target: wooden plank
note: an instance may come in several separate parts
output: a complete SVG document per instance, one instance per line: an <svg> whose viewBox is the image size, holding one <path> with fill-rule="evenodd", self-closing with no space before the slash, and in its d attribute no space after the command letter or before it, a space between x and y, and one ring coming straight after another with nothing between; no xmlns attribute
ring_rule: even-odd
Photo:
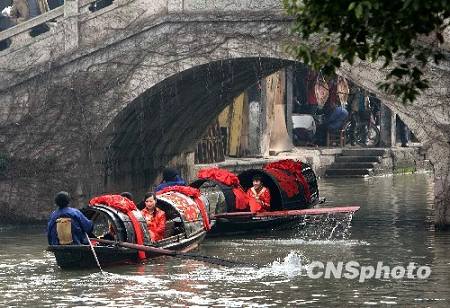
<svg viewBox="0 0 450 308"><path fill-rule="evenodd" d="M239 155L242 124L242 117L244 101L244 92L234 100L232 113L231 118L230 130L229 141L229 152L228 152L230 156L237 156Z"/></svg>
<svg viewBox="0 0 450 308"><path fill-rule="evenodd" d="M286 122L287 130L290 140L292 140L293 136L293 134L292 129L293 131L292 115L294 103L294 72L293 74L294 69L292 65L286 69L286 78L285 76L286 82Z"/></svg>
<svg viewBox="0 0 450 308"><path fill-rule="evenodd" d="M263 79L262 86L262 108L263 106L261 117L262 126L261 129L261 154L264 156L269 156L270 146L270 137L272 130L274 119L274 106L277 88L278 80L279 76L277 72Z"/></svg>
<svg viewBox="0 0 450 308"><path fill-rule="evenodd" d="M230 118L229 118L231 106L227 106L220 114L218 118L219 123L220 127L227 127L227 129L230 125Z"/></svg>
<svg viewBox="0 0 450 308"><path fill-rule="evenodd" d="M274 81L273 105L273 123L272 128L270 134L270 153L277 154L283 152L292 150L293 146L291 139L290 139L287 131L285 113L285 82L285 70L281 70L277 73L277 77Z"/></svg>
<svg viewBox="0 0 450 308"><path fill-rule="evenodd" d="M247 92L244 92L244 99L242 117L241 137L240 144L240 152L239 150L240 157L244 157L248 155L249 151L249 105Z"/></svg>

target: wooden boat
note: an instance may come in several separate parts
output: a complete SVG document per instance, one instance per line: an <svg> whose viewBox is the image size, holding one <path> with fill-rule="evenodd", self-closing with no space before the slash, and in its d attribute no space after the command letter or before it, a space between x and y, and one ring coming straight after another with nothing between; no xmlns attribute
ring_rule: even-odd
<svg viewBox="0 0 450 308"><path fill-rule="evenodd" d="M266 231L277 229L291 229L300 225L308 215L330 215L338 213L355 213L360 207L353 206L326 208L315 208L320 202L316 175L309 164L287 160L268 164L261 169L252 169L244 171L237 176L225 170L213 168L199 172L199 178L190 185L201 190L203 195L217 194L222 195L214 203L210 202L209 212L214 223L212 229L208 232L208 236L215 236L229 234L237 234ZM242 193L238 190L247 191L252 185L252 178L256 175L260 176L264 186L269 189L271 196L270 212L254 213L236 208L237 200Z"/></svg>
<svg viewBox="0 0 450 308"><path fill-rule="evenodd" d="M274 211L262 213L242 212L215 214L215 225L209 236L240 234L273 230L284 230L296 228L306 219L313 215L327 215L339 213L354 213L359 210L359 206L350 206L346 207L320 208L315 208L299 210Z"/></svg>
<svg viewBox="0 0 450 308"><path fill-rule="evenodd" d="M202 216L193 199L188 196L175 192L167 192L158 196L157 207L164 211L167 219L165 235L164 239L155 243L151 242L145 219L137 209L130 212L136 218L143 236L143 244L154 247L167 249L180 252L186 252L195 249L204 238L206 233ZM102 204L94 204L81 210L94 224L94 230L90 237L104 238L122 242L137 243L135 226L129 216L125 213L108 205ZM54 253L58 265L64 269L80 269L97 267L90 245L50 245L47 250ZM161 255L153 252L147 252L139 254L137 250L110 245L103 245L93 240L94 248L100 264L103 267L120 264L125 264L142 262L154 257Z"/></svg>

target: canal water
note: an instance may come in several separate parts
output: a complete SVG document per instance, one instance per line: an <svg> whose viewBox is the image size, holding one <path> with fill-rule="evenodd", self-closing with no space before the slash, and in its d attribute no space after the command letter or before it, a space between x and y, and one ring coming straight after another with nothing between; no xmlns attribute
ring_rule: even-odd
<svg viewBox="0 0 450 308"><path fill-rule="evenodd" d="M396 305L404 307L450 307L450 233L435 232L430 224L432 217L433 186L431 176L421 174L361 179L320 180L321 195L329 200L327 206L350 205L360 205L361 209L353 218L350 228L343 228L347 225L346 217L324 221L308 221L302 230L205 240L198 253L251 263L259 266L229 268L193 261L165 257L159 258L148 264L108 268L103 276L97 270L82 271L63 271L58 268L52 254L45 251L46 241L43 226L0 226L0 306L67 307L83 306L144 307L227 306L231 307L248 306L258 307L273 306L334 306L339 307L379 305L383 306ZM419 279L391 277L365 280L329 277L313 278L305 269L321 262L330 262L334 264L341 262L345 265L352 261L357 262L362 266L377 266L378 261L389 267L402 266L406 267L410 262L431 268L431 275L425 279ZM312 274L320 273L320 268L316 267Z"/></svg>

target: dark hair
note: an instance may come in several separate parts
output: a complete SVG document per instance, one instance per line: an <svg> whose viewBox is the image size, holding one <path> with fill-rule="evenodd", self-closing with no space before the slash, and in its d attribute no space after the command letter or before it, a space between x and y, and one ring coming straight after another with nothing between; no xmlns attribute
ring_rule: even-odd
<svg viewBox="0 0 450 308"><path fill-rule="evenodd" d="M123 192L120 194L123 198L124 197L132 201L133 201L133 195L129 192Z"/></svg>
<svg viewBox="0 0 450 308"><path fill-rule="evenodd" d="M144 203L149 197L153 197L156 202L156 194L153 192L147 192L144 196L144 201L143 199Z"/></svg>
<svg viewBox="0 0 450 308"><path fill-rule="evenodd" d="M252 181L258 181L262 182L262 177L260 175L256 175L252 177Z"/></svg>
<svg viewBox="0 0 450 308"><path fill-rule="evenodd" d="M170 181L175 181L178 174L178 173L175 169L171 168L164 168L162 174L163 176L163 180L167 182Z"/></svg>
<svg viewBox="0 0 450 308"><path fill-rule="evenodd" d="M68 192L63 191L56 193L54 200L55 203L59 208L63 208L68 206L70 202L70 196Z"/></svg>

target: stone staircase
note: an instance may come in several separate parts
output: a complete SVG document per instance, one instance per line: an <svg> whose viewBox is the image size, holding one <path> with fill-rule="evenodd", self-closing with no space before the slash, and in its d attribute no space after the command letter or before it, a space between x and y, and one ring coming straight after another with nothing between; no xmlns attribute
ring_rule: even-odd
<svg viewBox="0 0 450 308"><path fill-rule="evenodd" d="M384 155L387 153L386 149L361 148L357 149L344 149L340 155L336 157L335 162L326 170L325 175L327 177L365 177L374 175L376 169L380 168L380 164Z"/></svg>

